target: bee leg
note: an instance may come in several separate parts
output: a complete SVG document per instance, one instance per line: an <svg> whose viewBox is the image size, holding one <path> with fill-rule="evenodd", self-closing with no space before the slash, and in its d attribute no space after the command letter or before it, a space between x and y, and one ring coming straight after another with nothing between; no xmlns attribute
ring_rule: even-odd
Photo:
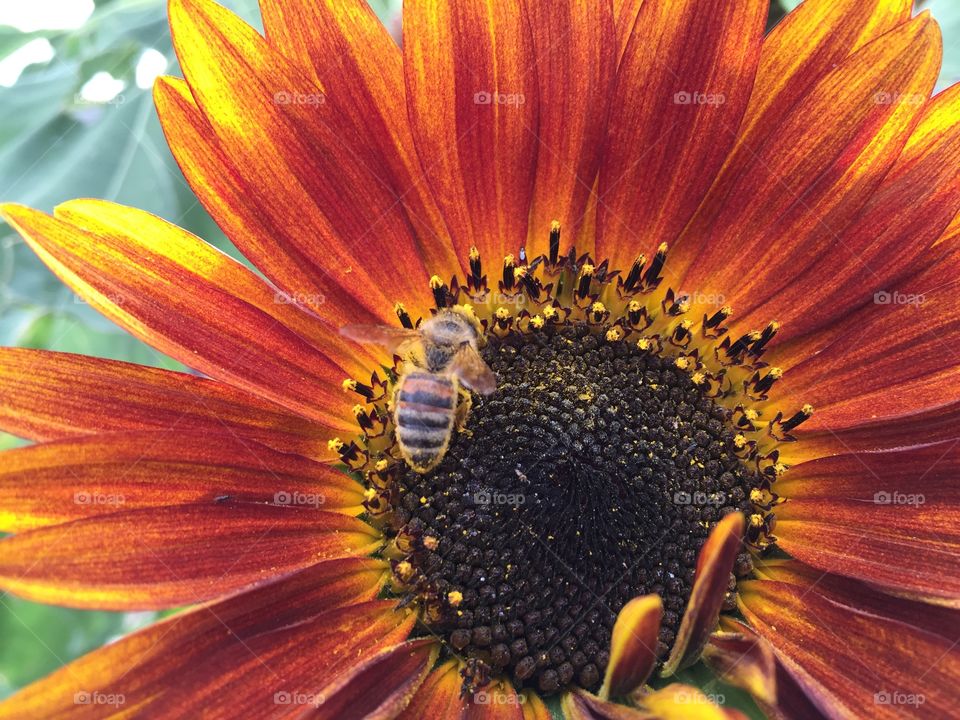
<svg viewBox="0 0 960 720"><path fill-rule="evenodd" d="M469 438L473 433L466 426L472 405L472 397L469 391L463 388L459 388L460 400L456 409L455 422L457 431L466 434Z"/></svg>

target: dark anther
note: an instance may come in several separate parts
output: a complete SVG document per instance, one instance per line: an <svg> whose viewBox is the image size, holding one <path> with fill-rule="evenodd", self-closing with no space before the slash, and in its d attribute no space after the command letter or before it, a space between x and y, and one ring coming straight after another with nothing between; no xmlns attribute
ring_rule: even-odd
<svg viewBox="0 0 960 720"><path fill-rule="evenodd" d="M561 228L559 221L553 221L551 225L549 240L549 262L551 266L555 266L557 264L559 257L559 252Z"/></svg>
<svg viewBox="0 0 960 720"><path fill-rule="evenodd" d="M430 280L430 286L433 293L436 306L439 309L444 309L448 307L452 304L449 290L447 285L437 276L433 276Z"/></svg>
<svg viewBox="0 0 960 720"><path fill-rule="evenodd" d="M707 319L704 320L704 327L711 330L716 329L732 315L732 308L729 306L723 306Z"/></svg>
<svg viewBox="0 0 960 720"><path fill-rule="evenodd" d="M789 419L785 422L781 423L782 430L788 433L795 429L811 417L814 411L813 407L809 405L805 405L801 410L796 413Z"/></svg>
<svg viewBox="0 0 960 720"><path fill-rule="evenodd" d="M480 254L478 249L475 246L470 248L469 258L470 274L468 281L469 288L473 290L477 290L481 288L483 283L482 270L482 263Z"/></svg>
<svg viewBox="0 0 960 720"><path fill-rule="evenodd" d="M662 279L662 271L666 262L668 248L666 243L662 243L658 248L653 260L644 275L643 283L645 291L650 291L658 287Z"/></svg>
<svg viewBox="0 0 960 720"><path fill-rule="evenodd" d="M581 269L576 291L576 295L579 300L584 300L590 293L591 282L594 274L594 266L590 264L584 264Z"/></svg>
<svg viewBox="0 0 960 720"><path fill-rule="evenodd" d="M775 337L779 329L779 323L774 321L768 324L759 337L749 348L748 354L753 357L759 357L764 351L769 342Z"/></svg>
<svg viewBox="0 0 960 720"><path fill-rule="evenodd" d="M511 254L505 257L503 261L502 282L501 289L506 290L513 290L515 283L515 274L516 266L514 256Z"/></svg>
<svg viewBox="0 0 960 720"><path fill-rule="evenodd" d="M627 276L622 282L622 290L627 293L633 293L638 289L637 285L641 278L646 260L645 256L642 254L635 259Z"/></svg>
<svg viewBox="0 0 960 720"><path fill-rule="evenodd" d="M397 303L394 309L402 326L407 329L414 329L413 321L405 308L401 303Z"/></svg>

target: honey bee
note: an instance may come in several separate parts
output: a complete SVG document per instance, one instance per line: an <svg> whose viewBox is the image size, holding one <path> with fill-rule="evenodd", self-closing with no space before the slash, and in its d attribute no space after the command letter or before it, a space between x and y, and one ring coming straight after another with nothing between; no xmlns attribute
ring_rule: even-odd
<svg viewBox="0 0 960 720"><path fill-rule="evenodd" d="M341 328L341 334L356 342L378 344L406 359L393 395L393 415L397 441L405 461L417 473L427 473L443 460L455 426L464 431L471 403L470 390L489 396L496 388L496 377L478 352L481 327L475 316L459 306L441 311L421 324L418 329L411 330L375 325L348 325Z"/></svg>

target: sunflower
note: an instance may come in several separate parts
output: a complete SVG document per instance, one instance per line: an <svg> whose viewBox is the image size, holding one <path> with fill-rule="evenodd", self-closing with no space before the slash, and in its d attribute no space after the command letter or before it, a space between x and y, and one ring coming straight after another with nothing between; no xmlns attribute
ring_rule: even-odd
<svg viewBox="0 0 960 720"><path fill-rule="evenodd" d="M188 608L70 664L5 701L0 717L85 716L549 717L548 703L568 718L741 718L719 696L676 681L677 672L702 660L724 681L749 691L770 715L784 718L953 717L960 687L960 425L959 296L960 89L932 95L942 53L936 23L906 0L808 0L764 37L767 0L520 1L407 0L400 49L361 0L263 0L265 37L210 0L170 0L171 32L185 79L158 79L154 97L170 147L198 198L261 276L161 218L104 201L74 199L46 213L6 204L2 214L62 281L120 326L195 371L189 374L55 352L0 349L0 428L36 443L3 454L0 489L0 588L34 601L113 610ZM421 387L417 411L430 423L411 443L436 461L416 468L397 408L432 321L464 324L474 334L430 368L454 393L445 411ZM354 343L340 331L355 324L386 326L406 349ZM495 374L494 391L475 394L453 351Z"/></svg>

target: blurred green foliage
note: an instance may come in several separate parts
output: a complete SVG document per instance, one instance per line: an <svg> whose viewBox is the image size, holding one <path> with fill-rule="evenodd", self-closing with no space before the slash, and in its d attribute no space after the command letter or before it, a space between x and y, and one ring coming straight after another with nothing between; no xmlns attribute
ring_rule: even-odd
<svg viewBox="0 0 960 720"><path fill-rule="evenodd" d="M0 25L0 60L40 37L49 41L56 54L50 62L28 66L14 87L0 89L0 200L25 203L49 211L58 203L74 197L99 197L146 209L182 226L233 254L234 249L195 199L167 149L152 104L150 89L140 89L134 80L137 63L147 49L156 50L168 59L167 73L177 74L165 13L165 0L99 0L91 18L78 30L23 32ZM82 302L45 269L9 227L0 224L0 344L55 349L172 368L177 365L120 330ZM154 620L156 614L87 612L37 605L0 593L0 697L113 638ZM941 86L960 80L960 0L928 0L920 5L932 11L944 30L945 61ZM88 102L79 95L83 84L102 70L126 84L115 100L102 104ZM709 685L707 676L684 678L726 695L729 703L756 712L737 690ZM259 24L255 0L220 0L254 24ZM400 0L370 0L385 22L395 22ZM0 434L0 449L17 444L13 438ZM779 0L786 11L799 4L799 0ZM780 17L780 9L774 8L773 20Z"/></svg>

